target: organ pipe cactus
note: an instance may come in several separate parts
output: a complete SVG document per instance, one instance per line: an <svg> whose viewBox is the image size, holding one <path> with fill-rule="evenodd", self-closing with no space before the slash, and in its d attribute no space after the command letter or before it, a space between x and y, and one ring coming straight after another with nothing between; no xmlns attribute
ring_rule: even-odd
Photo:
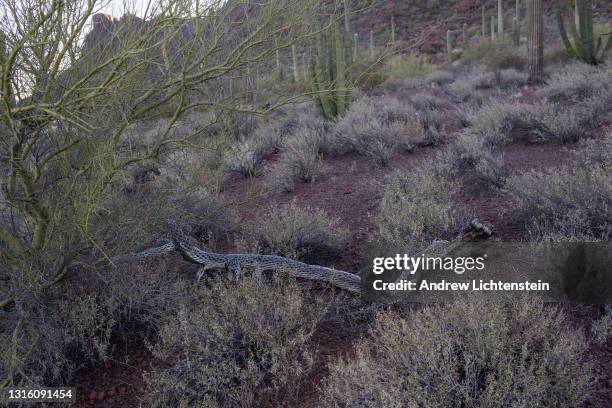
<svg viewBox="0 0 612 408"><path fill-rule="evenodd" d="M600 36L596 41L593 26L592 0L575 0L575 19L570 19L569 26L573 38L573 42L570 40L561 14L561 10L557 10L557 19L562 40L569 54L575 58L579 59L589 64L595 65L599 63L603 60L605 53L612 49L612 35L609 35L605 41Z"/></svg>
<svg viewBox="0 0 612 408"><path fill-rule="evenodd" d="M317 55L312 54L310 67L311 73L313 92L317 108L322 116L329 121L344 114L350 104L351 98L350 71L346 68L347 50L337 21L333 21L327 33L319 35L317 39Z"/></svg>

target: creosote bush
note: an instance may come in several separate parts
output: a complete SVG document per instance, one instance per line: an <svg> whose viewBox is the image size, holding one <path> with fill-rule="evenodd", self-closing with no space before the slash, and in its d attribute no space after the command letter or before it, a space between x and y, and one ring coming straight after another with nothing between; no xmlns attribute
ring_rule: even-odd
<svg viewBox="0 0 612 408"><path fill-rule="evenodd" d="M559 234L576 237L610 239L612 232L610 228L612 221L612 177L609 171L599 165L594 166L562 167L542 171L534 170L507 179L507 189L516 202L516 217L524 221L536 237L549 234Z"/></svg>
<svg viewBox="0 0 612 408"><path fill-rule="evenodd" d="M256 253L273 254L284 256L313 264L322 264L338 256L343 248L346 232L340 225L339 221L329 216L322 210L310 208L301 208L294 203L269 209L244 225L241 240L239 246L244 250Z"/></svg>
<svg viewBox="0 0 612 408"><path fill-rule="evenodd" d="M163 362L147 375L147 407L184 407L196 405L213 408L260 406L271 400L290 401L303 384L304 377L312 368L314 348L310 340L314 330L325 310L323 303L317 298L303 295L296 284L283 278L269 283L256 283L245 278L236 284L217 281L210 287L197 287L192 295L181 304L179 312L169 316L159 331L159 341L152 349L154 355Z"/></svg>
<svg viewBox="0 0 612 408"><path fill-rule="evenodd" d="M393 312L381 312L367 336L357 344L355 359L341 360L333 366L323 388L321 407L401 407L412 406L441 407L503 407L536 406L540 407L579 406L590 398L592 390L591 362L586 358L587 344L583 331L568 328L567 318L556 308L544 305L533 297L488 299L473 297L460 299L446 306L431 306L405 317Z"/></svg>
<svg viewBox="0 0 612 408"><path fill-rule="evenodd" d="M398 172L387 177L384 186L383 195L378 213L376 217L377 229L374 239L375 244L390 247L397 247L409 252L419 249L422 245L446 236L451 222L449 213L451 197L454 187L453 183L443 177L436 174L432 168L427 168L405 172Z"/></svg>

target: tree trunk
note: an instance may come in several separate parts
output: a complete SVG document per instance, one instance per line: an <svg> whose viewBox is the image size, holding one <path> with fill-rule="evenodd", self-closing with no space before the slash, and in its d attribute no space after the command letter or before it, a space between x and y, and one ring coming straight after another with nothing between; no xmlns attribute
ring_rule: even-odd
<svg viewBox="0 0 612 408"><path fill-rule="evenodd" d="M527 0L528 48L528 62L529 80L532 82L541 82L543 75L543 51L544 47L543 42L543 32L544 28L543 17L543 9L542 0Z"/></svg>

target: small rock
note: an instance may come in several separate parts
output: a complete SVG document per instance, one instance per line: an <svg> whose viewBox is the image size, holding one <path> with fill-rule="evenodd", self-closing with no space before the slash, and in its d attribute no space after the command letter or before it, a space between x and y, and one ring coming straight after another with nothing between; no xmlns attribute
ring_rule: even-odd
<svg viewBox="0 0 612 408"><path fill-rule="evenodd" d="M91 391L91 393L89 395L89 399L91 400L95 400L97 396L97 393L95 391Z"/></svg>
<svg viewBox="0 0 612 408"><path fill-rule="evenodd" d="M105 395L104 391L100 391L98 394L98 400L100 400L100 401L104 399Z"/></svg>
<svg viewBox="0 0 612 408"><path fill-rule="evenodd" d="M121 386L118 391L120 395L121 394L125 394L127 390L125 386Z"/></svg>
<svg viewBox="0 0 612 408"><path fill-rule="evenodd" d="M111 397L115 395L115 390L114 388L110 388L107 392L107 396Z"/></svg>

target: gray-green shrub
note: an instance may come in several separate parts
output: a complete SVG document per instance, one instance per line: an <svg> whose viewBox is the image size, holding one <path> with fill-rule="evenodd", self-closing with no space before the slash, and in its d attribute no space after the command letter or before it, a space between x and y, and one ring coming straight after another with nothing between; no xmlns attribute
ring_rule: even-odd
<svg viewBox="0 0 612 408"><path fill-rule="evenodd" d="M339 220L330 217L325 211L308 207L304 208L299 207L293 202L289 204L271 208L263 212L256 218L244 224L239 248L251 252L280 255L314 264L324 263L338 256L342 249L346 235L346 231L340 224Z"/></svg>
<svg viewBox="0 0 612 408"><path fill-rule="evenodd" d="M580 406L590 398L593 389L592 362L586 356L588 345L583 331L569 328L569 321L558 308L547 306L532 296L524 298L487 299L478 297L462 298L446 306L431 306L405 317L393 312L381 312L367 336L358 342L354 358L340 360L332 366L323 388L320 406L326 408L404 407L408 406L441 407L503 407L536 406L541 407Z"/></svg>

